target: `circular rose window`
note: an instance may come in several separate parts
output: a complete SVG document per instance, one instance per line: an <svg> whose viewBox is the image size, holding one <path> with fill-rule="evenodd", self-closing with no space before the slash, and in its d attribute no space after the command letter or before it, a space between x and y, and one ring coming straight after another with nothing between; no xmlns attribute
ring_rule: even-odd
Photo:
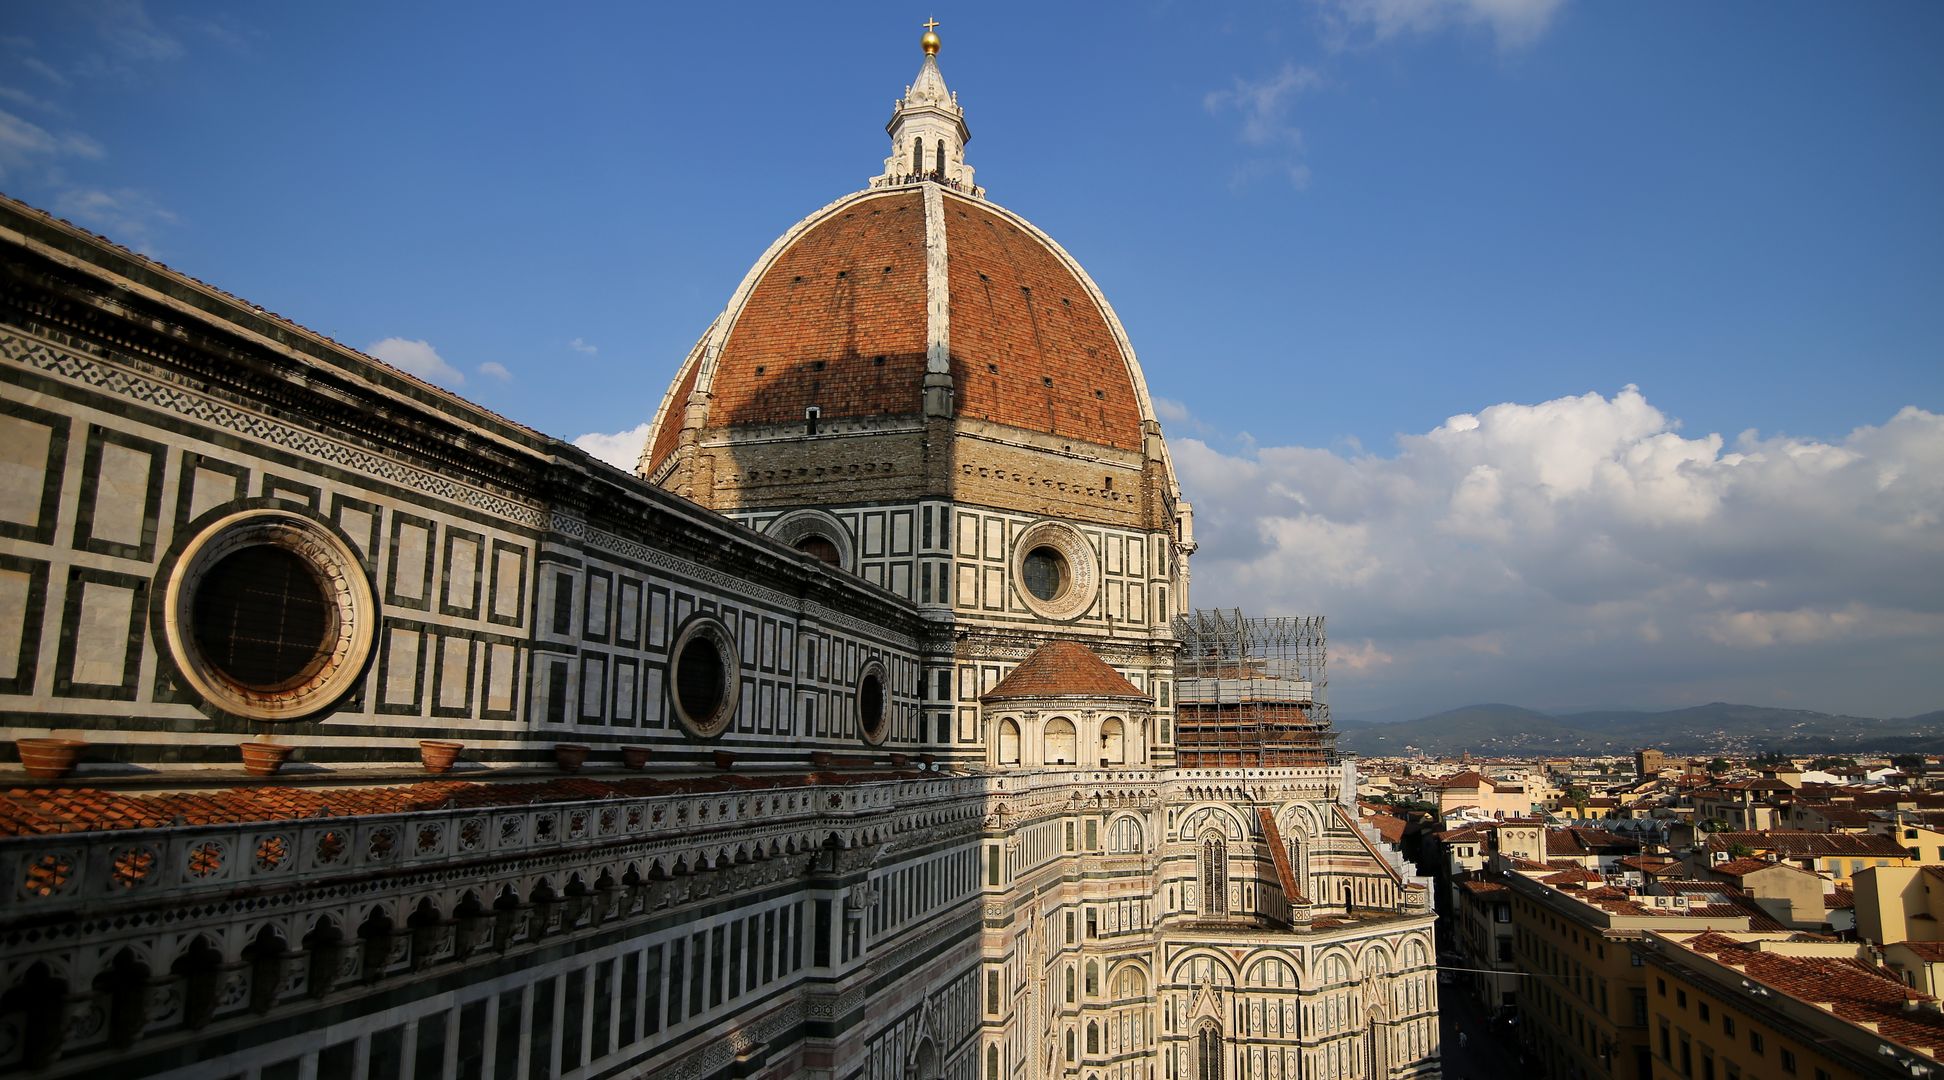
<svg viewBox="0 0 1944 1080"><path fill-rule="evenodd" d="M886 698L883 665L875 660L865 666L858 682L856 709L860 735L866 741L874 745L882 743L889 733L889 712Z"/></svg>
<svg viewBox="0 0 1944 1080"><path fill-rule="evenodd" d="M1026 529L1015 543L1011 570L1017 594L1028 609L1045 618L1068 621L1085 613L1095 601L1099 582L1098 563L1092 548L1078 531L1063 523L1045 520Z"/></svg>
<svg viewBox="0 0 1944 1080"><path fill-rule="evenodd" d="M671 656L671 696L677 718L694 736L712 739L726 730L734 716L739 686L737 674L739 663L733 639L725 626L714 618L699 616L688 622L678 635Z"/></svg>
<svg viewBox="0 0 1944 1080"><path fill-rule="evenodd" d="M183 680L209 703L237 716L266 720L301 719L326 708L357 684L371 653L377 616L372 590L355 551L327 525L286 508L247 509L219 517L192 536L175 559L162 592L162 635Z"/></svg>

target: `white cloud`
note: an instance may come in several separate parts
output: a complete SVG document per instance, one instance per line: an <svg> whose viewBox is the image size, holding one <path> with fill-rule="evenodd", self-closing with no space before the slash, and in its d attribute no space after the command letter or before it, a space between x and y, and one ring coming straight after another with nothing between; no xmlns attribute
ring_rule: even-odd
<svg viewBox="0 0 1944 1080"><path fill-rule="evenodd" d="M1731 444L1718 435L1686 436L1633 386L1609 397L1593 393L1534 404L1502 404L1451 418L1431 432L1401 438L1395 457L1284 445L1224 453L1197 439L1176 439L1174 455L1203 546L1194 563L1195 602L1201 606L1244 606L1264 614L1326 613L1359 659L1339 667L1338 708L1404 710L1500 699L1535 705L1687 703L1718 698L1813 700L1859 712L1871 694L1880 713L1944 706L1944 666L1935 662L1944 614L1944 416L1912 408L1832 442L1744 433ZM1379 654L1386 658L1381 681L1367 676Z"/></svg>
<svg viewBox="0 0 1944 1080"><path fill-rule="evenodd" d="M103 157L105 152L100 144L86 135L77 133L55 134L11 112L0 110L0 179L12 172L29 168L50 166L66 158L97 159Z"/></svg>
<svg viewBox="0 0 1944 1080"><path fill-rule="evenodd" d="M1317 0L1338 44L1346 44L1361 34L1378 43L1402 35L1432 33L1450 26L1481 26L1489 29L1502 49L1516 49L1532 44L1545 33L1565 0Z"/></svg>
<svg viewBox="0 0 1944 1080"><path fill-rule="evenodd" d="M11 86L0 86L0 101L5 101L19 107L58 117L65 117L69 115L66 109L56 103Z"/></svg>
<svg viewBox="0 0 1944 1080"><path fill-rule="evenodd" d="M20 58L19 63L23 69L33 71L55 86L64 87L71 85L70 79L60 71L39 58L32 56Z"/></svg>
<svg viewBox="0 0 1944 1080"><path fill-rule="evenodd" d="M1213 115L1237 114L1241 122L1238 134L1240 141L1267 156L1246 162L1238 172L1238 180L1268 173L1279 173L1299 188L1308 182L1309 170L1302 160L1303 135L1290 116L1297 96L1322 84L1323 78L1315 69L1286 62L1273 74L1261 80L1251 81L1237 77L1229 89L1211 91L1204 95L1203 106Z"/></svg>
<svg viewBox="0 0 1944 1080"><path fill-rule="evenodd" d="M103 39L114 52L130 60L151 62L174 60L183 55L185 49L177 39L154 22L141 0L101 0L87 9Z"/></svg>
<svg viewBox="0 0 1944 1080"><path fill-rule="evenodd" d="M576 337L569 342L569 347L573 350L588 356L592 356L598 354L598 347L585 341L581 337Z"/></svg>
<svg viewBox="0 0 1944 1080"><path fill-rule="evenodd" d="M512 377L511 371L503 365L497 362L486 362L478 366L477 373L504 382L510 381Z"/></svg>
<svg viewBox="0 0 1944 1080"><path fill-rule="evenodd" d="M599 433L584 434L572 440L573 444L597 458L623 470L633 472L649 435L650 422L645 422L633 428L611 434Z"/></svg>
<svg viewBox="0 0 1944 1080"><path fill-rule="evenodd" d="M428 341L389 337L368 345L365 352L403 371L427 380L452 386L464 385L464 375L445 360Z"/></svg>
<svg viewBox="0 0 1944 1080"><path fill-rule="evenodd" d="M156 233L164 227L177 224L180 220L176 214L156 202L147 193L131 188L104 189L77 187L62 191L56 199L54 209L56 213L99 231L111 239L151 256L157 255L154 245Z"/></svg>

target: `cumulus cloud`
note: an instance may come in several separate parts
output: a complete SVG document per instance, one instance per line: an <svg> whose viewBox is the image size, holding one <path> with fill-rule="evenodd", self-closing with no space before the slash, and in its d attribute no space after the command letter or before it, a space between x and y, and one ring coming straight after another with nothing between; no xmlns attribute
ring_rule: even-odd
<svg viewBox="0 0 1944 1080"><path fill-rule="evenodd" d="M644 422L636 427L615 433L592 433L584 434L572 440L573 444L597 458L620 469L632 472L636 466L649 434L650 422Z"/></svg>
<svg viewBox="0 0 1944 1080"><path fill-rule="evenodd" d="M1454 25L1489 28L1501 48L1516 49L1532 44L1545 33L1565 0L1317 0L1338 44L1347 44L1361 35L1376 43L1403 35L1432 33Z"/></svg>
<svg viewBox="0 0 1944 1080"><path fill-rule="evenodd" d="M573 350L584 355L591 356L598 354L598 347L585 341L581 337L576 337L569 342L569 347Z"/></svg>
<svg viewBox="0 0 1944 1080"><path fill-rule="evenodd" d="M497 362L487 362L481 364L477 369L478 373L502 382L510 381L512 377L511 371L503 365Z"/></svg>
<svg viewBox="0 0 1944 1080"><path fill-rule="evenodd" d="M447 362L428 341L389 337L368 345L364 352L406 372L427 380L451 386L464 385L464 374Z"/></svg>
<svg viewBox="0 0 1944 1080"><path fill-rule="evenodd" d="M1194 602L1280 613L1327 613L1340 640L1338 708L1426 709L1483 700L1510 700L1545 708L1587 704L1683 704L1716 698L1810 701L1832 709L1916 712L1944 705L1944 668L1936 663L1944 613L1944 416L1914 408L1833 441L1759 435L1687 435L1631 385L1610 397L1595 393L1534 404L1499 404L1401 440L1394 457L1291 446L1224 452L1194 438L1175 441L1174 459L1198 515Z"/></svg>
<svg viewBox="0 0 1944 1080"><path fill-rule="evenodd" d="M1297 97L1322 84L1322 77L1315 69L1286 62L1274 74L1256 81L1237 77L1229 89L1209 91L1203 99L1204 108L1213 115L1239 117L1238 139L1263 155L1246 163L1237 176L1241 179L1267 172L1278 172L1299 188L1308 182L1309 170L1302 160L1303 135L1291 117Z"/></svg>

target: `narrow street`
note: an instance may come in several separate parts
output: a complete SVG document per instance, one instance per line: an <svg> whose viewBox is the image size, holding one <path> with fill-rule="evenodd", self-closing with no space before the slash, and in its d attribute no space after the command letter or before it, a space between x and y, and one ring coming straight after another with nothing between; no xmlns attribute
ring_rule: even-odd
<svg viewBox="0 0 1944 1080"><path fill-rule="evenodd" d="M1536 1075L1527 1075L1527 1066L1522 1064L1514 1029L1505 1024L1491 1022L1463 979L1456 983L1440 987L1440 997L1443 1073L1444 1080L1496 1080L1507 1077L1517 1077L1521 1080L1543 1080Z"/></svg>

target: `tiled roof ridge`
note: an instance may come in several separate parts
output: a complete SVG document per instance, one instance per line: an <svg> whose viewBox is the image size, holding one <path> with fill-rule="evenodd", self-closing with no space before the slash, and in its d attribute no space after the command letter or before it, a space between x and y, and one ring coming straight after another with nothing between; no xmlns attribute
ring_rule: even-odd
<svg viewBox="0 0 1944 1080"><path fill-rule="evenodd" d="M1046 697L1104 697L1146 700L1146 695L1084 644L1068 639L1052 639L1041 645L982 696L982 700Z"/></svg>

